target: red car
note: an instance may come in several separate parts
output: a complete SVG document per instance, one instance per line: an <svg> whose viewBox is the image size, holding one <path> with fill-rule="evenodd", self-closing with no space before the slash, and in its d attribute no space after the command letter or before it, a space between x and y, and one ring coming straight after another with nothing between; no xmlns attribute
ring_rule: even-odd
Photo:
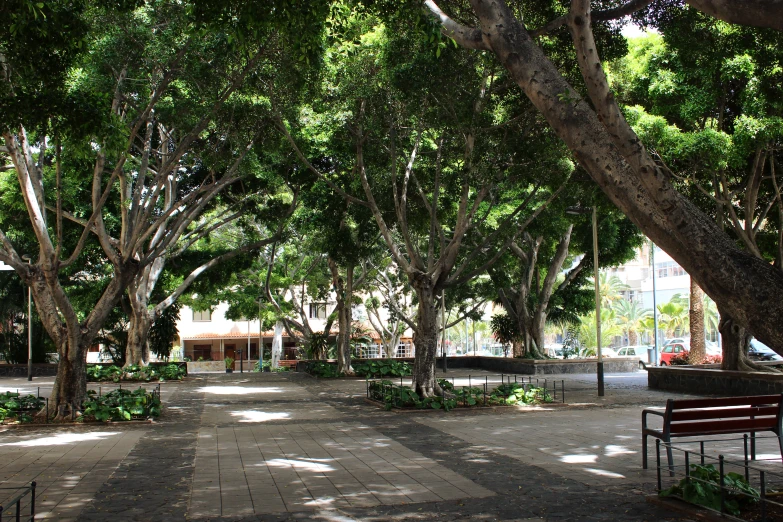
<svg viewBox="0 0 783 522"><path fill-rule="evenodd" d="M689 351L689 345L682 343L673 343L665 346L662 350L660 358L660 366L665 366L670 365L670 360L674 357L679 355L683 353L683 352L688 353Z"/></svg>

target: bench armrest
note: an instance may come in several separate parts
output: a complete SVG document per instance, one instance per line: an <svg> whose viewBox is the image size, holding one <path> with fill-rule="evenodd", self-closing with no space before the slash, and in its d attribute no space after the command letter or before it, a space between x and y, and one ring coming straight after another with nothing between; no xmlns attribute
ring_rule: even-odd
<svg viewBox="0 0 783 522"><path fill-rule="evenodd" d="M647 415L650 414L662 417L662 418L665 416L663 412L655 410L648 409L644 409L642 412L642 428L643 430L647 429Z"/></svg>

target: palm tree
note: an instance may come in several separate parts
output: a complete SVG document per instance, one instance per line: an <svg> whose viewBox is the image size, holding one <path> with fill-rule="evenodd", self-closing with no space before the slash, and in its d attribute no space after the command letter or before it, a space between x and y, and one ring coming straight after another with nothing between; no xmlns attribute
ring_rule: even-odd
<svg viewBox="0 0 783 522"><path fill-rule="evenodd" d="M583 348L583 355L596 355L596 329L595 312L591 312L585 316L581 317L581 323L579 327L578 339ZM622 333L622 328L617 324L614 310L610 308L604 308L601 312L601 343L602 347L608 347L612 342L614 337Z"/></svg>
<svg viewBox="0 0 783 522"><path fill-rule="evenodd" d="M618 324L627 335L629 340L629 345L637 345L637 334L645 329L644 322L646 318L651 317L652 313L651 309L643 308L639 302L622 299L615 302L614 309Z"/></svg>
<svg viewBox="0 0 783 522"><path fill-rule="evenodd" d="M599 278L601 302L602 307L610 307L616 302L623 298L622 292L629 289L629 286L621 281L616 275L609 276L607 272L599 272Z"/></svg>
<svg viewBox="0 0 783 522"><path fill-rule="evenodd" d="M673 337L687 331L689 325L688 308L678 303L674 295L673 299L666 303L658 306L659 316L659 327L665 331L667 337Z"/></svg>

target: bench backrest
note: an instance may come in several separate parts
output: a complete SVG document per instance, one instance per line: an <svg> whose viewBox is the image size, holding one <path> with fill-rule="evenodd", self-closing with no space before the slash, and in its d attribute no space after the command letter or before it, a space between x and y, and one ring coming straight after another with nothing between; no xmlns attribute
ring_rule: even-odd
<svg viewBox="0 0 783 522"><path fill-rule="evenodd" d="M772 430L780 430L783 417L783 394L757 396L701 399L668 400L664 418L664 430L667 434L685 436L686 434L737 433Z"/></svg>

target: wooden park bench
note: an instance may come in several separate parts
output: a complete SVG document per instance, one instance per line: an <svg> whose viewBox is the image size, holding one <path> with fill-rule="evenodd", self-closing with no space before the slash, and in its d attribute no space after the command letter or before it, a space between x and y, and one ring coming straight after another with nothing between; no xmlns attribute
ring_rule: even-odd
<svg viewBox="0 0 783 522"><path fill-rule="evenodd" d="M282 367L296 368L297 364L299 361L295 359L293 360L285 360L281 359L279 362L279 366Z"/></svg>
<svg viewBox="0 0 783 522"><path fill-rule="evenodd" d="M769 431L777 435L783 458L783 394L755 396L699 399L667 400L666 411L642 410L643 469L648 468L647 441L648 434L666 442L666 447L669 469L673 470L671 439L675 437L690 437L749 433L751 437L751 459L755 460L755 433ZM657 415L663 417L663 425L661 429L654 429L647 426L647 414Z"/></svg>

